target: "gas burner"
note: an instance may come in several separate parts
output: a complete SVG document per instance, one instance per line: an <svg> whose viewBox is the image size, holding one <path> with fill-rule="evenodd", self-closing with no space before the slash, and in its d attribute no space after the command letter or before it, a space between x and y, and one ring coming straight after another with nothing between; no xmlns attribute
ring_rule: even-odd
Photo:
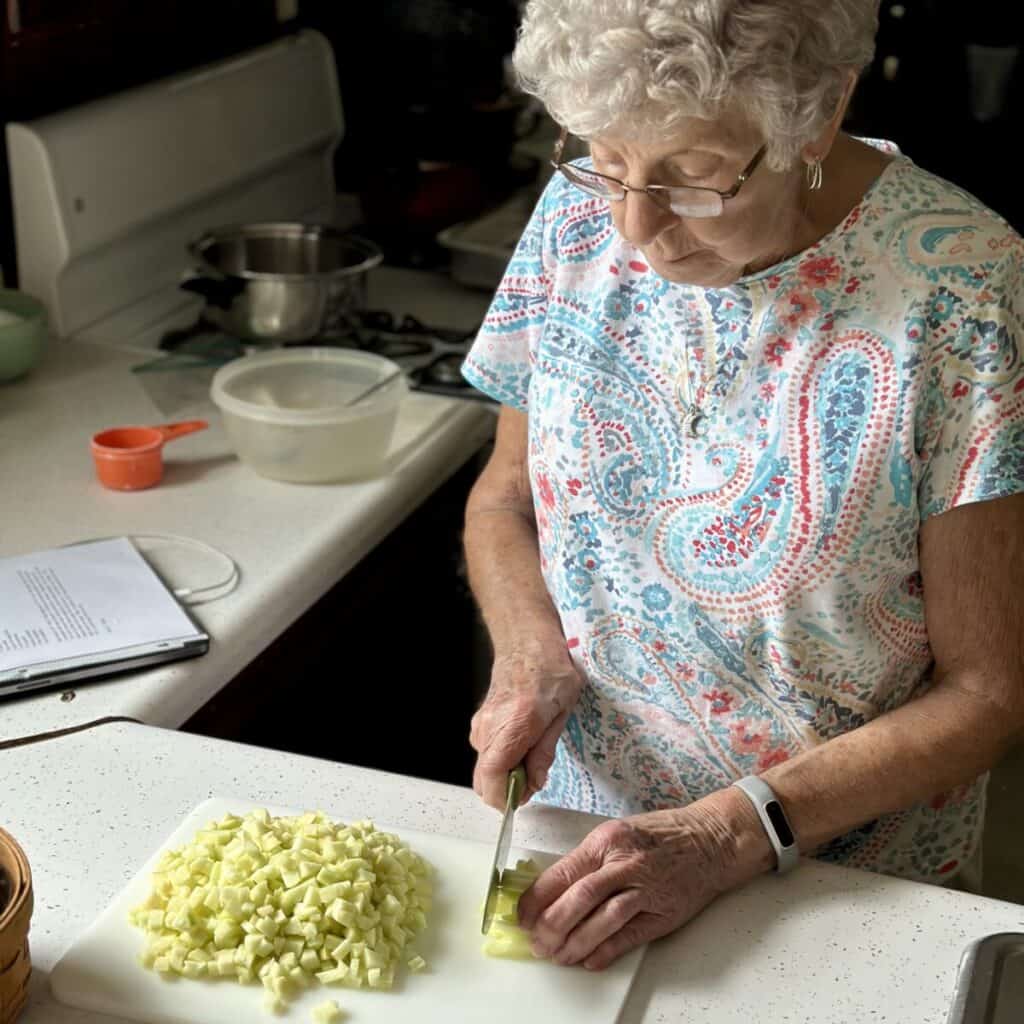
<svg viewBox="0 0 1024 1024"><path fill-rule="evenodd" d="M186 327L169 329L161 338L158 345L159 349L170 352L186 347L196 339L204 339L210 337L228 337L218 327L201 317ZM241 342L231 338L241 347Z"/></svg>
<svg viewBox="0 0 1024 1024"><path fill-rule="evenodd" d="M398 318L384 310L369 310L353 314L345 325L308 341L283 343L242 341L227 335L218 327L201 318L188 327L169 331L158 344L162 350L184 357L198 357L223 363L253 350L280 347L319 346L353 348L381 355L394 361L405 370L412 389L440 395L490 402L490 398L475 389L462 377L461 366L476 334L475 329L470 331L426 325L411 315Z"/></svg>
<svg viewBox="0 0 1024 1024"><path fill-rule="evenodd" d="M435 341L451 345L464 345L468 348L468 344L476 334L476 330L469 331L447 328L428 326L412 315L407 314L398 322L389 311L369 310L356 315L361 327L373 331L404 336L411 336Z"/></svg>
<svg viewBox="0 0 1024 1024"><path fill-rule="evenodd" d="M464 357L459 353L441 353L430 362L413 372L418 384L430 384L448 387L464 387L465 383L461 373L461 368Z"/></svg>
<svg viewBox="0 0 1024 1024"><path fill-rule="evenodd" d="M361 338L357 343L359 348L370 351L396 361L431 354L434 348L430 340L381 332L373 332L369 337Z"/></svg>
<svg viewBox="0 0 1024 1024"><path fill-rule="evenodd" d="M356 314L352 331L329 338L316 339L315 344L339 344L382 355L395 361L406 370L410 385L413 389L446 396L491 401L489 397L474 389L461 375L461 366L476 334L475 329L470 331L426 325L411 315L397 318L387 311L371 310Z"/></svg>

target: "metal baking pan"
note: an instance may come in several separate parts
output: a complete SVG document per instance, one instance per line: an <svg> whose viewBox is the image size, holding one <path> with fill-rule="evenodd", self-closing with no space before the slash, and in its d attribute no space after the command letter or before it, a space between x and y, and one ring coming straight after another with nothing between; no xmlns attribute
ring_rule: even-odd
<svg viewBox="0 0 1024 1024"><path fill-rule="evenodd" d="M536 201L536 194L532 190L524 189L516 193L502 204L476 220L458 223L440 232L436 240L452 253L451 273L454 280L464 285L493 291L500 283L522 233L529 221L531 212Z"/></svg>
<svg viewBox="0 0 1024 1024"><path fill-rule="evenodd" d="M1024 1020L1024 933L996 933L975 941L966 949L960 962L953 1003L946 1024L1022 1024Z"/></svg>

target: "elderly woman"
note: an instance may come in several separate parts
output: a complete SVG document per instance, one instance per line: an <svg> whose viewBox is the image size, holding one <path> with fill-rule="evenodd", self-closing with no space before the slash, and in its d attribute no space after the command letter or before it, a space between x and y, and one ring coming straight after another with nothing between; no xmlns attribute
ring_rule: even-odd
<svg viewBox="0 0 1024 1024"><path fill-rule="evenodd" d="M806 854L917 880L966 883L979 858L987 770L1024 726L1024 418L1022 240L992 211L883 144L852 138L839 129L859 72L872 56L877 0L530 0L514 59L521 79L565 129L554 159L558 168L521 240L464 370L469 380L503 402L494 453L467 505L466 542L472 580L495 650L491 688L472 724L476 789L490 805L502 804L508 770L523 761L538 801L613 817L540 877L520 905L537 954L599 970L632 947L679 927L721 893ZM561 162L568 132L589 142L589 159Z"/></svg>

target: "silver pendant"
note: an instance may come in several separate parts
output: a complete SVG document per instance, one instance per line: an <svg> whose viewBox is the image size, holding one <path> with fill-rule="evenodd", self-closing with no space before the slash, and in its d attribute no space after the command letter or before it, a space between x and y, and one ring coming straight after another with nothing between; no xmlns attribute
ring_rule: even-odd
<svg viewBox="0 0 1024 1024"><path fill-rule="evenodd" d="M693 409L690 413L688 421L688 432L692 438L701 438L707 435L708 423L706 415L699 409Z"/></svg>

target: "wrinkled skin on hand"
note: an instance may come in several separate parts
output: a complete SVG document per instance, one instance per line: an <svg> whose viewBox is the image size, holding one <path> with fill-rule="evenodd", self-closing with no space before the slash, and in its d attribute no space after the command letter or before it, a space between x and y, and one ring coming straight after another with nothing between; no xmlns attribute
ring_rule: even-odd
<svg viewBox="0 0 1024 1024"><path fill-rule="evenodd" d="M504 809L508 773L521 762L525 763L527 778L526 800L543 787L553 760L558 739L583 687L583 680L564 648L533 654L514 653L495 657L488 695L471 722L470 743L478 753L473 782L474 790L492 807Z"/></svg>
<svg viewBox="0 0 1024 1024"><path fill-rule="evenodd" d="M682 809L654 812L603 823L591 832L577 848L545 871L519 901L520 925L532 932L534 953L565 965L582 963L588 969L601 970L632 949L672 931L688 921L734 883L729 879L735 858L731 835L721 822L698 803Z"/></svg>

